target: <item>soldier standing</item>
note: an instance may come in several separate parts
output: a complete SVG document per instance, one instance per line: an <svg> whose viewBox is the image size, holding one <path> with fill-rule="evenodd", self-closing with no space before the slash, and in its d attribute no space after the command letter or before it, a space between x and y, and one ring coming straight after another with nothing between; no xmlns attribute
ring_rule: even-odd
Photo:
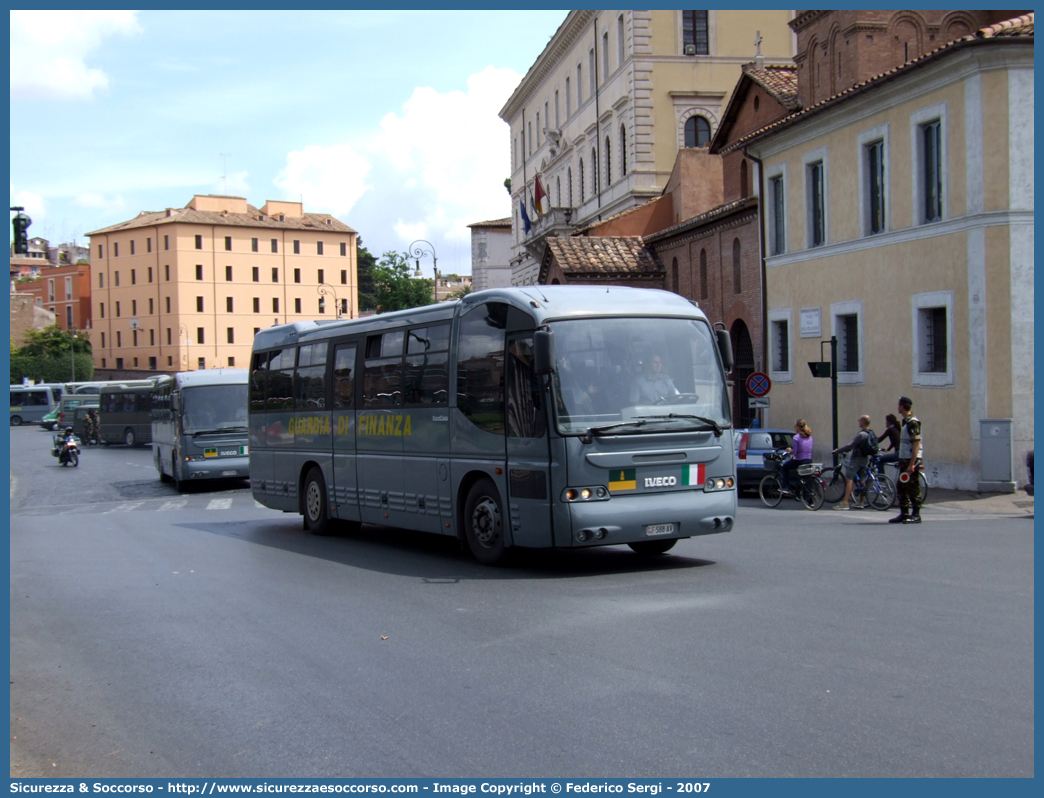
<svg viewBox="0 0 1044 798"><path fill-rule="evenodd" d="M912 413L912 399L904 396L898 400L898 410L902 418L902 425L898 458L899 474L897 489L900 507L900 515L890 519L889 523L921 523L920 511L922 500L917 470L923 455L921 432L921 422Z"/></svg>

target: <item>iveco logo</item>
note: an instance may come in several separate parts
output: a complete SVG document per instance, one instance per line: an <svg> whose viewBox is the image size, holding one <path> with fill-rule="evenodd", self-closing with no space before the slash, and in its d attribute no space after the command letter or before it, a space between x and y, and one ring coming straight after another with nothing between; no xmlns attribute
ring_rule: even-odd
<svg viewBox="0 0 1044 798"><path fill-rule="evenodd" d="M239 450L223 450L218 453L222 456L235 456L239 454Z"/></svg>
<svg viewBox="0 0 1044 798"><path fill-rule="evenodd" d="M677 478L672 476L666 477L657 477L645 478L644 483L645 487L665 487L677 485Z"/></svg>

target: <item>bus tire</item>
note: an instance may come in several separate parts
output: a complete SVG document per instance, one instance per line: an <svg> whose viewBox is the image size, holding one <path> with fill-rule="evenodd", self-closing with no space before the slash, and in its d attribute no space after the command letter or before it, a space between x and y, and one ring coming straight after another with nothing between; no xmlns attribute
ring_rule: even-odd
<svg viewBox="0 0 1044 798"><path fill-rule="evenodd" d="M184 492L185 488L185 483L179 478L178 469L179 464L178 457L176 452L172 452L172 457L171 461L172 465L172 470L171 479L174 484L175 489L180 493Z"/></svg>
<svg viewBox="0 0 1044 798"><path fill-rule="evenodd" d="M627 545L636 553L642 555L656 555L663 554L673 548L677 541L676 539L645 541L630 543Z"/></svg>
<svg viewBox="0 0 1044 798"><path fill-rule="evenodd" d="M302 493L302 506L305 528L316 535L323 536L331 533L331 524L328 515L327 497L325 483L321 469L317 466L313 466L306 476Z"/></svg>
<svg viewBox="0 0 1044 798"><path fill-rule="evenodd" d="M126 428L124 432L124 442L127 447L133 447L136 443L136 439L135 434L132 428Z"/></svg>
<svg viewBox="0 0 1044 798"><path fill-rule="evenodd" d="M20 416L14 415L10 417L10 426L19 426L22 424L22 420Z"/></svg>
<svg viewBox="0 0 1044 798"><path fill-rule="evenodd" d="M465 536L469 547L476 560L483 565L494 566L502 565L507 561L510 551L505 541L504 518L499 493L494 483L488 478L483 477L471 486L465 503L463 520Z"/></svg>
<svg viewBox="0 0 1044 798"><path fill-rule="evenodd" d="M161 482L168 483L171 481L171 477L164 471L162 464L162 454L158 447L156 447L154 458L156 468L159 473L159 478Z"/></svg>

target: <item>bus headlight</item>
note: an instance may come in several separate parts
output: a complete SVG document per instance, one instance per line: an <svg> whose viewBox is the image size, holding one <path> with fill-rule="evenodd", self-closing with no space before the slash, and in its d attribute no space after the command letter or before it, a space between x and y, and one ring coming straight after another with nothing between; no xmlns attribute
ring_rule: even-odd
<svg viewBox="0 0 1044 798"><path fill-rule="evenodd" d="M570 503L575 502L598 501L605 501L610 498L608 490L603 486L589 486L591 487L567 488L563 493L563 501Z"/></svg>
<svg viewBox="0 0 1044 798"><path fill-rule="evenodd" d="M733 489L735 485L735 479L732 475L725 477L718 477L708 478L705 483L704 488L705 492L712 492Z"/></svg>

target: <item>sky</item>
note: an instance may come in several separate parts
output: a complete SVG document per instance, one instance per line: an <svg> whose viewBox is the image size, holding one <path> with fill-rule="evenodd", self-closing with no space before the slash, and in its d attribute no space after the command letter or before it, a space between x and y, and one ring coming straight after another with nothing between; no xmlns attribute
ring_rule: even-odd
<svg viewBox="0 0 1044 798"><path fill-rule="evenodd" d="M330 213L355 229L371 254L405 250L417 238L433 244L441 273L470 274L470 223L510 216L510 198L502 183L510 174L509 130L497 114L566 16L567 11L103 11L11 11L11 205L23 205L33 221L28 236L87 244L85 233L131 219L140 212L185 206L195 194L232 194L260 207L268 200L303 201L305 212ZM420 264L426 275L433 265L427 257Z"/></svg>

